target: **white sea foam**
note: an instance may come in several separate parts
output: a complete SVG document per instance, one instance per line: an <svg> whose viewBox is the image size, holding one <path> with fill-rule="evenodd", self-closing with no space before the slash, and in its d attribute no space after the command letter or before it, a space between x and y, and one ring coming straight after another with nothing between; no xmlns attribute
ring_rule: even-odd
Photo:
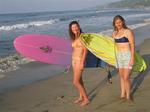
<svg viewBox="0 0 150 112"><path fill-rule="evenodd" d="M130 25L129 28L133 29L137 29L137 28L145 26L149 24L150 23L144 22L146 23L141 23L133 25Z"/></svg>
<svg viewBox="0 0 150 112"><path fill-rule="evenodd" d="M59 20L55 19L50 19L52 20L44 21L35 21L26 23L16 24L9 26L2 26L0 27L0 31L8 31L18 29L22 29L35 26L36 28L36 26L39 27L37 26L50 25L55 23Z"/></svg>
<svg viewBox="0 0 150 112"><path fill-rule="evenodd" d="M130 9L105 9L103 10L97 10L96 13L107 12L112 12L121 11L122 12L132 10Z"/></svg>
<svg viewBox="0 0 150 112"><path fill-rule="evenodd" d="M138 17L149 17L150 15L150 13L146 13L142 14L137 14L127 15L126 18L134 18L134 19Z"/></svg>
<svg viewBox="0 0 150 112"><path fill-rule="evenodd" d="M9 71L13 71L19 68L19 65L27 64L28 63L33 61L35 61L27 58L22 57L21 55L15 54L13 55L11 55L4 58L0 58L0 73L9 72ZM0 76L0 77L4 77L2 76Z"/></svg>
<svg viewBox="0 0 150 112"><path fill-rule="evenodd" d="M144 21L148 23L150 23L150 18L146 19Z"/></svg>

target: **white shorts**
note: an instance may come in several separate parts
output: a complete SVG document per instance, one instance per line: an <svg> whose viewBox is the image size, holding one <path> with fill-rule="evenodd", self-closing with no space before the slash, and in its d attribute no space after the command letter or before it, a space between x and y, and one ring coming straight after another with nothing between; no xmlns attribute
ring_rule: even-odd
<svg viewBox="0 0 150 112"><path fill-rule="evenodd" d="M133 68L129 66L129 64L131 57L131 52L129 51L122 51L120 52L121 51L117 52L117 56L116 54L117 59L116 68L126 68L131 69Z"/></svg>

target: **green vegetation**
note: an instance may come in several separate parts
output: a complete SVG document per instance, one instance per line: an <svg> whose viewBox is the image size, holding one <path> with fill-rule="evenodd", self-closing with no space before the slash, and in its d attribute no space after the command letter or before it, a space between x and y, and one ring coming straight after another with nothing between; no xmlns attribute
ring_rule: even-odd
<svg viewBox="0 0 150 112"><path fill-rule="evenodd" d="M110 7L126 7L139 8L146 7L150 7L150 0L122 0L122 1L111 3L107 6Z"/></svg>

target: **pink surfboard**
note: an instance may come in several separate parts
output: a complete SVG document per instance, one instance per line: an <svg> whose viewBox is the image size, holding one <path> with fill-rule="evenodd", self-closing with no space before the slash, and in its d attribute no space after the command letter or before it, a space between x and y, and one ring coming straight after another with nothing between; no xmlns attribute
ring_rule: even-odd
<svg viewBox="0 0 150 112"><path fill-rule="evenodd" d="M38 61L50 64L55 64L65 66L70 66L71 62L71 54L72 52L71 43L69 39L65 39L61 37L59 37L48 35L32 34L26 35L24 35L20 36L14 40L14 46L17 51L24 56L35 60Z"/></svg>

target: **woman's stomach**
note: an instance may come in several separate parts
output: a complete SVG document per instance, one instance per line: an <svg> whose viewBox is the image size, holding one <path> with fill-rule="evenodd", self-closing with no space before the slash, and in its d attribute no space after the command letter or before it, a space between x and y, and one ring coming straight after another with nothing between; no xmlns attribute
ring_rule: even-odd
<svg viewBox="0 0 150 112"><path fill-rule="evenodd" d="M78 48L74 49L72 55L72 59L82 60L83 56L83 49L76 49Z"/></svg>
<svg viewBox="0 0 150 112"><path fill-rule="evenodd" d="M126 51L130 51L130 48L129 43L117 43L116 46L117 46L117 50L122 52Z"/></svg>

